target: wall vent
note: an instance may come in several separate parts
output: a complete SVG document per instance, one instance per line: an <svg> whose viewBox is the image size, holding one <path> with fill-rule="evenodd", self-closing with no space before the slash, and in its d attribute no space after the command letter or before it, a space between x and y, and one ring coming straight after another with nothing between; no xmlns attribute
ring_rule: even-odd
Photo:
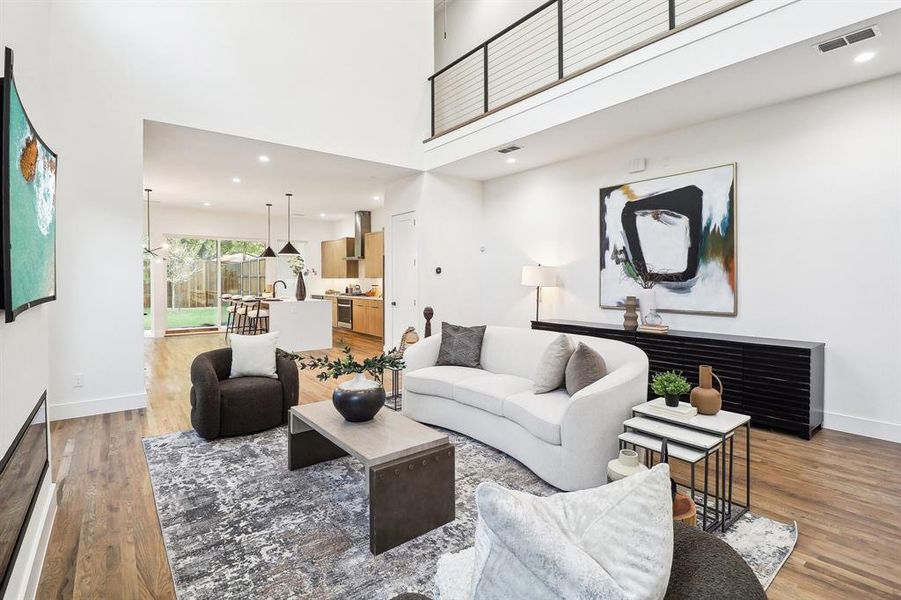
<svg viewBox="0 0 901 600"><path fill-rule="evenodd" d="M853 32L840 37L815 44L814 46L820 53L824 53L862 41L876 37L880 35L880 31L877 26L872 26L865 29Z"/></svg>
<svg viewBox="0 0 901 600"><path fill-rule="evenodd" d="M521 147L514 145L512 145L507 147L499 149L498 152L504 154L510 153L521 149Z"/></svg>

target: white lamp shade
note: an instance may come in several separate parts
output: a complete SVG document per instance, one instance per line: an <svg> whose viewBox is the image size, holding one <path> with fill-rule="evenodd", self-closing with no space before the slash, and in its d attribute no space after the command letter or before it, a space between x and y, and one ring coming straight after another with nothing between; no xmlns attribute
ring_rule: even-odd
<svg viewBox="0 0 901 600"><path fill-rule="evenodd" d="M557 275L556 268L552 267L537 265L530 265L522 267L521 285L533 287L557 287Z"/></svg>

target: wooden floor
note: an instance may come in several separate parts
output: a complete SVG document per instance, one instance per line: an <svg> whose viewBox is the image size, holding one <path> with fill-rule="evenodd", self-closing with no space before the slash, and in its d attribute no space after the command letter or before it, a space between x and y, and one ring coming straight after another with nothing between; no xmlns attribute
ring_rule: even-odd
<svg viewBox="0 0 901 600"><path fill-rule="evenodd" d="M54 479L59 485L59 504L37 598L131 599L175 597L140 438L190 428L188 395L190 362L196 354L223 345L221 335L199 335L146 340L145 358L149 407L141 410L54 422L52 428ZM797 547L768 591L771 599L834 598L901 598L901 445L825 430L809 441L755 428L752 434L752 507L755 512L784 521L797 521L800 531ZM301 372L301 402L328 399L335 383L322 384L308 372ZM381 344L372 338L341 333L359 356L376 355Z"/></svg>

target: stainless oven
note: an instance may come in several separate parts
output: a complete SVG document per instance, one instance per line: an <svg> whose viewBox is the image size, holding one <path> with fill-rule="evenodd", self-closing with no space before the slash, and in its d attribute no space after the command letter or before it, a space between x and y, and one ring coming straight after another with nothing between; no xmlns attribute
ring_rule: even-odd
<svg viewBox="0 0 901 600"><path fill-rule="evenodd" d="M353 310L352 299L339 297L337 300L337 326L340 328L353 329Z"/></svg>

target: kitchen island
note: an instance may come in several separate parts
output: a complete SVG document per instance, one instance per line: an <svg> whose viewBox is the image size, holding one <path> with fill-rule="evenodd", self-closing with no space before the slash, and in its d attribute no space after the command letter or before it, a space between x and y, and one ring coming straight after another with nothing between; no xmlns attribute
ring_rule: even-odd
<svg viewBox="0 0 901 600"><path fill-rule="evenodd" d="M278 347L291 352L297 352L315 350L327 350L332 348L332 327L331 302L326 300L310 299L302 301L287 298L285 299L264 301L263 308L269 311L269 332L278 332Z"/></svg>

